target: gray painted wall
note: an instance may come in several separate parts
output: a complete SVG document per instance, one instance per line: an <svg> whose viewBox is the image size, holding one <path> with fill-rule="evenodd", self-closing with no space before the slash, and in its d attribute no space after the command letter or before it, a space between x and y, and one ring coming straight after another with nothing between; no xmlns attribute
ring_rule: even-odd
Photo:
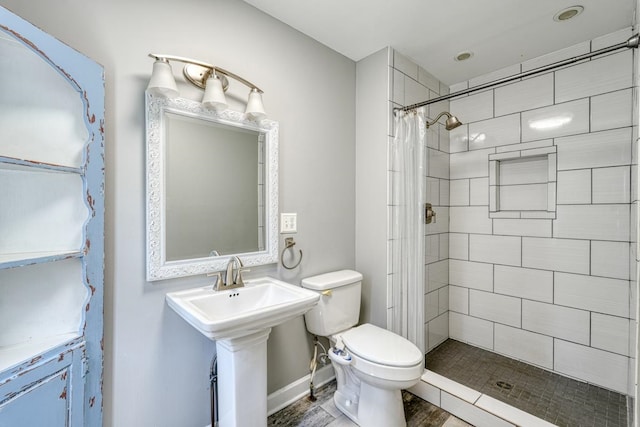
<svg viewBox="0 0 640 427"><path fill-rule="evenodd" d="M355 266L355 63L240 1L226 0L168 2L147 0L99 2L0 0L1 4L105 66L106 81L106 149L105 370L105 426L203 426L209 423L208 365L216 347L165 306L164 293L208 283L207 277L197 277L150 283L145 281L145 182L144 93L153 65L147 53L168 53L216 63L252 81L265 90L264 101L270 117L280 122L280 212L298 212L297 247L305 252L301 268L290 272L274 265L252 270L251 275L269 274L296 284L305 276ZM272 330L268 348L268 387L270 393L308 374L310 342L302 317ZM180 84L183 97L201 97L200 92ZM249 90L236 84L238 100L246 99ZM231 107L240 110L239 100ZM173 74L180 75L178 63Z"/></svg>
<svg viewBox="0 0 640 427"><path fill-rule="evenodd" d="M388 49L383 49L358 62L356 68L357 81L356 100L356 269L363 274L363 292L360 322L369 322L382 327L387 327L386 309L387 305L387 134L387 123L389 119L387 104L389 86Z"/></svg>

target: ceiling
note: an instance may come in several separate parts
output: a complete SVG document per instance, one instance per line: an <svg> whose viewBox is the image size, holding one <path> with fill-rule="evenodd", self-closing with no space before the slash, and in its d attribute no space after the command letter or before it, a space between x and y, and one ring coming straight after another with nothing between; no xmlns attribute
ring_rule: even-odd
<svg viewBox="0 0 640 427"><path fill-rule="evenodd" d="M413 60L446 84L456 83L624 28L632 26L636 0L393 0L245 0L246 2L353 60L357 61L389 45ZM553 16L561 10L574 5L583 5L584 11L573 19L562 22L554 21ZM467 61L455 61L454 56L463 51L473 51L473 56Z"/></svg>

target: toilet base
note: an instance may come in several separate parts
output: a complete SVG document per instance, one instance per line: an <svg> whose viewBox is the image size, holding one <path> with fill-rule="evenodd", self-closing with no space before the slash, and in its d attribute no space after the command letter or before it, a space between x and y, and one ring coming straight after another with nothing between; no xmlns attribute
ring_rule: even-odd
<svg viewBox="0 0 640 427"><path fill-rule="evenodd" d="M402 398L401 389L392 390L375 387L361 381L359 397L358 401L354 401L345 394L337 390L334 395L334 402L337 408L349 418L361 427L406 427L406 422Z"/></svg>

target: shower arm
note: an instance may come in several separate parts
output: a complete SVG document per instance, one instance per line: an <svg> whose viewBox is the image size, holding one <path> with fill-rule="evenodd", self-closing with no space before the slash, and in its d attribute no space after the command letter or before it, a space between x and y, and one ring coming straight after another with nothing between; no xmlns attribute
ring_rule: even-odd
<svg viewBox="0 0 640 427"><path fill-rule="evenodd" d="M640 43L640 34L635 34L626 41L591 52L556 62L521 73L496 80L481 85L475 86L425 101L403 107L397 107L393 109L394 114L400 111L407 112L434 103L451 99L452 98L487 89L499 85L546 72L587 59L625 48L633 49L639 47Z"/></svg>
<svg viewBox="0 0 640 427"><path fill-rule="evenodd" d="M451 114L445 111L443 111L432 121L429 122L428 120L426 124L425 123L426 128L428 128L433 125L437 123L440 118L444 115L445 115L449 118L451 118Z"/></svg>

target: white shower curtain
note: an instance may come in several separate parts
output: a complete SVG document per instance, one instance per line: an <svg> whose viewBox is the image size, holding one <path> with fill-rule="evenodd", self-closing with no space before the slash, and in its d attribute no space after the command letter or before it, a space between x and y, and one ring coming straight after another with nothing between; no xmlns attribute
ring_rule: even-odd
<svg viewBox="0 0 640 427"><path fill-rule="evenodd" d="M392 330L411 341L424 353L425 349L424 312L424 264L424 209L426 170L426 131L424 115L420 112L400 112L395 116L395 136L391 145L392 175L392 216L392 279Z"/></svg>

